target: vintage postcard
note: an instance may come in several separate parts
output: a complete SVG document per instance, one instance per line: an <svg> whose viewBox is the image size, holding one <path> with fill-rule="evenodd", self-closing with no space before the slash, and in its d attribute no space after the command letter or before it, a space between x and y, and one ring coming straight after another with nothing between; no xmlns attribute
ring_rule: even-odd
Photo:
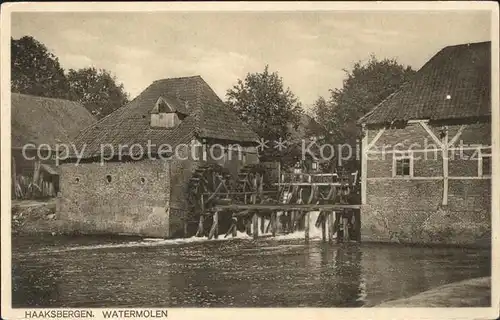
<svg viewBox="0 0 500 320"><path fill-rule="evenodd" d="M195 319L315 318L446 319L491 319L499 317L498 271L499 173L499 11L496 2L178 2L54 3L2 3L1 14L1 93L2 319Z"/></svg>

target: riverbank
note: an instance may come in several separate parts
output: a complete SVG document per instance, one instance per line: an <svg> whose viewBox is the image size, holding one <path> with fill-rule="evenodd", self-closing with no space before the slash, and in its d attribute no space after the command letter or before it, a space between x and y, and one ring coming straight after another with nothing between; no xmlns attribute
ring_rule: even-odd
<svg viewBox="0 0 500 320"><path fill-rule="evenodd" d="M491 277L482 277L453 283L445 285L420 293L411 297L385 302L374 307L388 308L389 307L449 307L491 307Z"/></svg>

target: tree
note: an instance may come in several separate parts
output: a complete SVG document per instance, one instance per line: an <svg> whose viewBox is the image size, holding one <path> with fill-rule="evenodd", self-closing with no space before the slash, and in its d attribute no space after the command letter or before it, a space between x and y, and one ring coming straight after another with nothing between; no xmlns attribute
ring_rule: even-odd
<svg viewBox="0 0 500 320"><path fill-rule="evenodd" d="M11 90L15 92L40 96L58 98L68 98L68 84L62 68L56 56L48 51L47 47L30 36L25 36L17 40L11 39Z"/></svg>
<svg viewBox="0 0 500 320"><path fill-rule="evenodd" d="M70 69L67 76L70 89L70 95L71 99L79 102L87 108L92 114L98 118L104 117L128 102L128 96L124 89L123 84L118 84L116 78L107 70L90 67L77 70Z"/></svg>
<svg viewBox="0 0 500 320"><path fill-rule="evenodd" d="M355 148L361 137L361 129L356 123L358 119L368 112L394 92L405 82L409 80L416 73L411 67L401 65L394 59L387 59L379 60L372 55L369 60L364 65L360 62L355 63L351 71L344 70L347 76L343 83L343 87L339 89L334 89L330 90L330 96L328 100L322 97L317 100L313 107L315 119L329 131L328 142L338 145L345 144ZM350 165L358 166L357 162L351 162Z"/></svg>
<svg viewBox="0 0 500 320"><path fill-rule="evenodd" d="M283 81L277 72L270 72L267 65L262 73L248 73L244 80L239 79L236 85L227 91L227 104L232 107L244 122L248 124L258 134L260 138L269 141L268 147L261 151L260 156L262 161L276 160L284 152L277 147L275 143L280 140L285 141L290 137L290 124L295 128L299 125L302 112L301 104L289 88L284 88Z"/></svg>

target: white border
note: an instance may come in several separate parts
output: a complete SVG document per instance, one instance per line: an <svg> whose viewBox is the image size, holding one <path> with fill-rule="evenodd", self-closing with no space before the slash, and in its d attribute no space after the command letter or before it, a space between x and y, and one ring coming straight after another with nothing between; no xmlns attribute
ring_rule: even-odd
<svg viewBox="0 0 500 320"><path fill-rule="evenodd" d="M1 12L1 81L2 85L1 96L1 145L2 149L1 174L2 213L1 220L2 275L1 279L2 289L1 312L2 318L11 319L23 319L25 309L11 309L11 272L10 199L10 89L10 17L12 12L64 12L68 11L87 12L97 12L196 11L321 11L325 10L348 11L440 11L448 10L461 11L473 11L482 10L491 12L492 18L492 104L492 154L500 154L498 149L499 127L498 56L499 39L498 4L494 2L436 2L253 2L227 2L221 3L207 2L157 3L153 2L97 3L88 2L70 3L2 3ZM240 320L260 318L315 319L338 318L425 319L493 319L499 316L499 297L498 293L499 273L497 262L492 264L492 298L493 306L489 308L395 308L387 309L377 308L285 309L203 309L169 308L169 318L178 319L192 318L197 319L202 318L206 320L238 317ZM498 232L500 194L497 181L500 174L500 157L495 157L493 161L492 213L493 238L492 247L492 262L498 261ZM88 309L99 315L102 309Z"/></svg>

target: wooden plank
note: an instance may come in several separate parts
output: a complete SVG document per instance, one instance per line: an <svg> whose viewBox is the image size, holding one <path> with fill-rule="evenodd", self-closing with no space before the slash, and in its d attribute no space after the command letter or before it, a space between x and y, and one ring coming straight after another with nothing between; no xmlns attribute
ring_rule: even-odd
<svg viewBox="0 0 500 320"><path fill-rule="evenodd" d="M421 126L428 134L439 147L443 148L443 144L434 133L428 126L426 122L424 121L419 121L419 122Z"/></svg>
<svg viewBox="0 0 500 320"><path fill-rule="evenodd" d="M385 131L385 127L379 130L376 135L371 142L369 142L366 148L368 149L366 150L370 150L376 143Z"/></svg>
<svg viewBox="0 0 500 320"><path fill-rule="evenodd" d="M282 183L274 183L273 185L277 186L281 186L283 185L288 186L286 185L297 186L339 186L342 184L338 182L290 182L288 183L284 182Z"/></svg>
<svg viewBox="0 0 500 320"><path fill-rule="evenodd" d="M288 211L309 211L328 210L332 211L346 209L360 209L362 205L344 204L318 204L312 203L310 204L239 204L221 205L217 205L212 209L216 211L229 210L237 211L235 210L265 210Z"/></svg>
<svg viewBox="0 0 500 320"><path fill-rule="evenodd" d="M448 144L447 142L446 144L448 147L452 147L460 137L461 136L463 132L466 127L466 125L461 125L461 126L458 131L455 135Z"/></svg>

